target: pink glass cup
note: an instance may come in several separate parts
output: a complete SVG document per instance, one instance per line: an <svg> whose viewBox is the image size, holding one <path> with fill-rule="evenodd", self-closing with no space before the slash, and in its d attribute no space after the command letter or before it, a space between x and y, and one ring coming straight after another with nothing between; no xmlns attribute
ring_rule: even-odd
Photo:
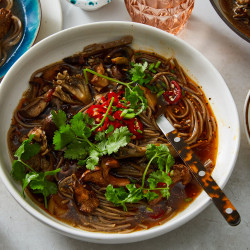
<svg viewBox="0 0 250 250"><path fill-rule="evenodd" d="M137 22L142 23L156 27L166 31L175 35L179 33L185 25L193 9L195 0L124 0L128 12L131 17L133 22Z"/></svg>

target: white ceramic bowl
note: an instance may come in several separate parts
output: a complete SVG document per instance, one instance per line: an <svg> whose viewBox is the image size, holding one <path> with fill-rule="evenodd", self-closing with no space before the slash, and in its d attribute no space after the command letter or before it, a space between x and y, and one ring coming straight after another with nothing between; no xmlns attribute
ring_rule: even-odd
<svg viewBox="0 0 250 250"><path fill-rule="evenodd" d="M8 152L7 143L7 132L10 125L13 112L17 105L23 93L28 88L28 82L32 73L37 69L80 51L86 45L94 43L111 41L125 35L131 35L134 37L133 48L150 51L154 51L166 57L175 56L181 65L196 82L202 86L203 90L206 94L207 98L211 98L210 102L218 123L219 135L219 146L216 166L212 175L219 185L223 188L228 180L233 170L238 153L240 138L240 134L239 119L234 101L224 81L219 73L207 59L196 50L183 41L172 35L155 28L141 24L128 22L104 22L85 25L76 27L62 31L38 43L28 51L20 58L6 75L0 86L0 143L1 147L0 156L0 174L4 183L9 191L21 206L28 212L36 218L55 229L61 233L74 238L97 243L126 243L138 241L155 237L170 231L182 225L193 218L209 205L210 200L206 193L202 192L196 200L189 205L185 210L163 225L154 227L150 229L127 234L108 234L91 232L87 232L70 226L59 221L52 217L41 209L28 198L24 199L21 195L21 188L20 184L15 182L10 175L11 163Z"/></svg>

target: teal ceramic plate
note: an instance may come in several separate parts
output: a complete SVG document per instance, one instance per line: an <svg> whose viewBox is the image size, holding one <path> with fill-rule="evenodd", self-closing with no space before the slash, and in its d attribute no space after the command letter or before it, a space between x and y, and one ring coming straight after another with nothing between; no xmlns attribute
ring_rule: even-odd
<svg viewBox="0 0 250 250"><path fill-rule="evenodd" d="M19 17L22 22L23 26L23 35L21 40L12 50L6 61L0 68L0 78L4 76L12 65L14 64L16 60L30 48L34 42L38 33L40 26L41 18L41 14L40 1L38 0L14 0L14 3L12 9L13 13Z"/></svg>

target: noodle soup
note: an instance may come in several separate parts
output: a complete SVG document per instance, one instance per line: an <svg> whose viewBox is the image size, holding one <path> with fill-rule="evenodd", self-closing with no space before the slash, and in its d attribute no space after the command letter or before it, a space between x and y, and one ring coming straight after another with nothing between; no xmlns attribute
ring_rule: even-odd
<svg viewBox="0 0 250 250"><path fill-rule="evenodd" d="M12 173L13 178L22 182L23 187L40 206L53 216L73 226L89 231L117 233L127 233L159 225L170 219L189 205L200 194L201 189L157 126L155 119L157 111L161 110L196 153L209 172L213 170L216 161L218 142L218 136L216 120L202 89L192 81L174 58L165 58L160 55L143 51L136 51L130 46L133 37L127 36L116 41L86 46L83 51L34 72L29 81L30 87L23 95L14 113L8 136L9 151L13 160Z"/></svg>
<svg viewBox="0 0 250 250"><path fill-rule="evenodd" d="M1 48L0 59L0 67L5 64L5 63L16 48L21 40L23 35L23 31L24 15L23 10L19 1L9 0L4 0L0 2L0 20L1 24L0 33L0 44Z"/></svg>

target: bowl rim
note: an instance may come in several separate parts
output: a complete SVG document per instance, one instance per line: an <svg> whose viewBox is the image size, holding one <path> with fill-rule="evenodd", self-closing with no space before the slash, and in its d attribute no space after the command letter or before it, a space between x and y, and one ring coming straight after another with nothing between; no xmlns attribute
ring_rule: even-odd
<svg viewBox="0 0 250 250"><path fill-rule="evenodd" d="M53 217L50 218L41 213L23 199L20 194L11 184L8 180L9 177L4 170L2 166L2 161L0 157L0 175L2 180L10 193L23 208L34 217L48 226L65 235L86 241L103 244L111 244L135 242L156 237L173 230L189 221L205 209L211 202L210 198L207 196L201 201L199 205L186 215L185 218L181 217L177 219L168 221L168 227L163 229L164 224L160 226L156 226L147 230L138 231L126 234L91 232L75 228L64 224L60 224L61 221L53 220ZM6 75L0 87L0 97L1 95L2 89L6 84L9 75L11 75L16 66L22 63L22 59L27 57L35 50L44 44L48 43L56 37L68 32L75 31L79 29L101 27L105 28L109 25L113 25L122 26L122 25L136 27L144 29L147 31L162 33L162 35L167 36L196 53L207 63L217 72L218 78L219 76L228 90L229 98L231 99L233 107L233 111L238 118L235 122L239 136L236 138L235 145L235 156L231 164L228 174L223 183L220 184L221 188L225 186L234 168L237 159L240 143L240 125L238 112L235 103L229 90L225 82L220 74L210 61L196 49L194 48L186 42L175 36L159 29L144 24L121 21L105 21L107 22L102 22L80 25L60 31L48 37L36 44L31 48L21 57L17 61Z"/></svg>

